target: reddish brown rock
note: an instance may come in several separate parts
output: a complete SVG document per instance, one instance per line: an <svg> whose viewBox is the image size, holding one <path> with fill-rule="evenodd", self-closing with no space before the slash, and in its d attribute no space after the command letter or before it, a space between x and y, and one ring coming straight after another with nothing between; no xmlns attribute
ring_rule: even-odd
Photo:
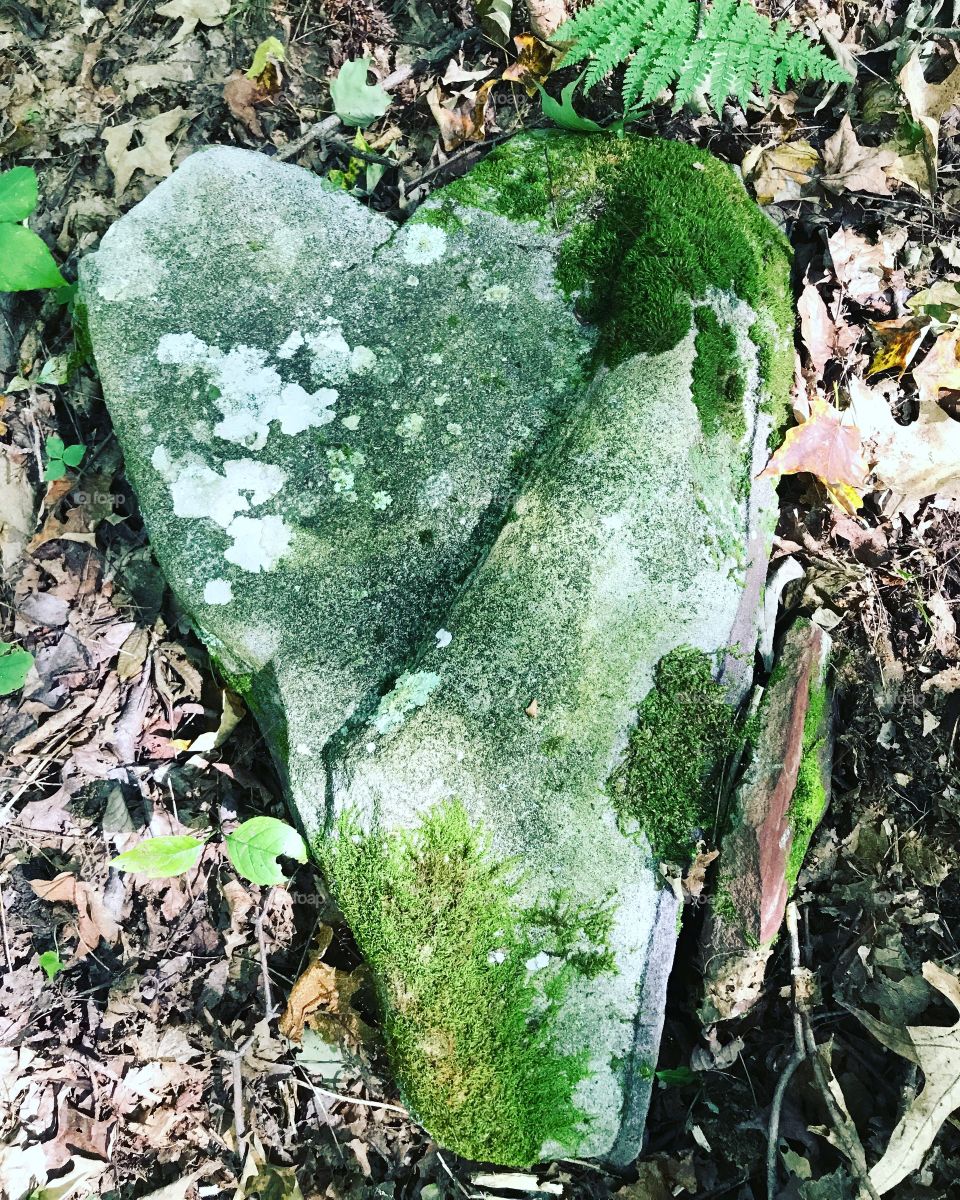
<svg viewBox="0 0 960 1200"><path fill-rule="evenodd" d="M828 803L831 760L831 699L826 677L831 638L809 621L797 621L788 632L758 712L756 737L752 759L736 792L727 831L722 840L717 881L703 935L701 952L705 987L701 1014L707 1022L739 1016L750 1008L762 991L764 970L809 843Z"/></svg>

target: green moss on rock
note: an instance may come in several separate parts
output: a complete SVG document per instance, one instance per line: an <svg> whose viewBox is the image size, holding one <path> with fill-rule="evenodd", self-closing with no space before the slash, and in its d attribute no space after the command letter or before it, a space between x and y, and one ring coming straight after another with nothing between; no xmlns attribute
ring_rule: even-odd
<svg viewBox="0 0 960 1200"><path fill-rule="evenodd" d="M698 332L695 343L697 354L693 367L692 380L692 395L706 433L712 436L723 424L738 437L746 432L743 405L745 390L743 367L738 351L736 332L728 325L721 322L712 308L704 306L696 310L695 321Z"/></svg>
<svg viewBox="0 0 960 1200"><path fill-rule="evenodd" d="M707 302L713 292L731 293L752 307L758 317L749 333L758 349L761 374L775 418L784 415L792 374L792 349L785 334L793 325L788 242L749 197L734 172L710 154L681 143L632 135L579 137L549 131L510 140L443 193L464 203L490 209L516 220L532 220L566 235L559 252L558 277L565 291L576 298L581 315L600 329L598 353L611 366L639 352L657 353L672 348L690 331L695 302ZM712 391L725 397L730 381L729 353L721 353L718 332L704 347L720 371ZM708 392L707 367L700 368L700 398ZM714 424L719 414L711 404L706 420ZM732 432L742 427L742 414L736 412ZM735 406L723 404L723 416L729 416Z"/></svg>
<svg viewBox="0 0 960 1200"><path fill-rule="evenodd" d="M788 816L792 832L792 841L785 872L788 894L792 894L809 845L826 807L827 797L824 783L822 757L824 740L827 735L826 710L829 695L827 685L811 688L808 707L804 723L803 747L796 785Z"/></svg>
<svg viewBox="0 0 960 1200"><path fill-rule="evenodd" d="M631 735L627 761L612 783L620 819L627 825L635 822L646 832L657 856L676 862L689 861L698 830L712 829L722 764L738 739L736 714L725 698L725 691L713 678L708 655L689 647L681 647L666 655L657 666L654 685L640 707L637 724Z"/></svg>
<svg viewBox="0 0 960 1200"><path fill-rule="evenodd" d="M392 1061L409 1107L441 1143L469 1158L523 1166L537 1161L546 1142L567 1142L584 1119L572 1095L586 1068L581 1056L558 1053L551 1040L551 1022L570 984L611 968L612 958L606 944L610 914L591 912L558 895L548 909L524 912L516 905L517 886L509 864L500 863L459 802L451 801L428 810L415 831L364 834L355 822L342 817L334 834L317 848L341 908L377 981Z"/></svg>

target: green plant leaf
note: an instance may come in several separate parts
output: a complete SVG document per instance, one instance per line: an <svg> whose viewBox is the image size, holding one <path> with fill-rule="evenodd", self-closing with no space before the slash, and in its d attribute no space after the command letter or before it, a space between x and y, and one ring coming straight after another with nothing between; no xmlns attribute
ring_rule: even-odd
<svg viewBox="0 0 960 1200"><path fill-rule="evenodd" d="M50 435L45 440L45 450L49 459L62 459L65 448L65 444L59 436L55 435Z"/></svg>
<svg viewBox="0 0 960 1200"><path fill-rule="evenodd" d="M151 879L162 879L171 878L185 873L198 864L205 842L189 835L172 835L148 838L111 861L110 865L118 870L141 874Z"/></svg>
<svg viewBox="0 0 960 1200"><path fill-rule="evenodd" d="M20 166L0 174L0 222L23 221L34 211L38 202L38 185L36 173L32 168Z"/></svg>
<svg viewBox="0 0 960 1200"><path fill-rule="evenodd" d="M21 225L13 223L0 223L0 292L11 292L60 287L66 284L47 246L37 234Z"/></svg>
<svg viewBox="0 0 960 1200"><path fill-rule="evenodd" d="M62 455L63 462L68 466L74 468L78 466L82 460L84 456L86 448L80 444L75 444L65 448Z"/></svg>
<svg viewBox="0 0 960 1200"><path fill-rule="evenodd" d="M65 967L65 965L56 951L46 951L38 956L39 963L51 982Z"/></svg>
<svg viewBox="0 0 960 1200"><path fill-rule="evenodd" d="M271 36L260 42L256 49L251 66L246 73L246 79L255 80L264 72L270 57L279 62L285 62L285 53L283 45L276 36Z"/></svg>
<svg viewBox="0 0 960 1200"><path fill-rule="evenodd" d="M34 662L34 656L27 651L6 642L0 642L0 696L8 695L23 687L28 673Z"/></svg>
<svg viewBox="0 0 960 1200"><path fill-rule="evenodd" d="M698 1077L695 1072L686 1067L661 1069L655 1072L657 1080L667 1086L686 1086L697 1082Z"/></svg>
<svg viewBox="0 0 960 1200"><path fill-rule="evenodd" d="M391 103L391 98L379 84L367 84L367 75L371 59L364 58L345 62L330 85L331 96L337 116L348 126L364 128L383 115Z"/></svg>
<svg viewBox="0 0 960 1200"><path fill-rule="evenodd" d="M235 831L226 837L226 849L233 866L242 877L253 883L261 885L283 884L287 881L276 858L281 854L302 863L308 858L306 844L298 832L287 823L268 816L257 816L240 825Z"/></svg>
<svg viewBox="0 0 960 1200"><path fill-rule="evenodd" d="M590 133L601 131L602 127L596 122L588 118L581 117L575 110L572 99L573 93L580 81L581 76L562 89L559 102L548 94L540 83L536 85L540 93L543 113L546 118L554 123L557 127L575 132Z"/></svg>
<svg viewBox="0 0 960 1200"><path fill-rule="evenodd" d="M54 482L64 477L66 473L66 466L62 459L51 459L47 464L43 475L44 482Z"/></svg>
<svg viewBox="0 0 960 1200"><path fill-rule="evenodd" d="M490 40L499 46L506 46L509 41L512 16L513 0L476 0L476 10L482 32Z"/></svg>

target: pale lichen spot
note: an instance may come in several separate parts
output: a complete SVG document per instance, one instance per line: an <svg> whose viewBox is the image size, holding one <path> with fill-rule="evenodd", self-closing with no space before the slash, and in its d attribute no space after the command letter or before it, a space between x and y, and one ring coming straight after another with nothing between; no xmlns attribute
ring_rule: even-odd
<svg viewBox="0 0 960 1200"><path fill-rule="evenodd" d="M277 350L276 357L282 360L290 360L295 354L304 344L304 339L301 331L294 329Z"/></svg>
<svg viewBox="0 0 960 1200"><path fill-rule="evenodd" d="M401 249L405 261L412 265L429 265L440 259L447 250L447 236L443 229L431 224L421 223L413 223L407 225L400 235Z"/></svg>
<svg viewBox="0 0 960 1200"><path fill-rule="evenodd" d="M350 359L350 371L355 374L363 374L372 371L376 365L377 357L373 350L366 346L357 344L352 351Z"/></svg>
<svg viewBox="0 0 960 1200"><path fill-rule="evenodd" d="M360 423L360 418L359 414L352 414L341 419L342 426L351 431L355 431L358 427Z"/></svg>
<svg viewBox="0 0 960 1200"><path fill-rule="evenodd" d="M139 246L127 245L123 254L103 254L97 258L96 288L100 296L108 302L114 302L146 299L156 293L162 279L168 272L164 263Z"/></svg>
<svg viewBox="0 0 960 1200"><path fill-rule="evenodd" d="M534 972L541 970L550 964L550 957L542 951L525 962L526 970Z"/></svg>
<svg viewBox="0 0 960 1200"><path fill-rule="evenodd" d="M434 353L429 356L427 360L430 365L442 365L443 361L442 355L438 353Z"/></svg>
<svg viewBox="0 0 960 1200"><path fill-rule="evenodd" d="M384 491L375 491L371 499L371 504L374 509L378 511L383 511L392 505L393 499L391 495Z"/></svg>
<svg viewBox="0 0 960 1200"><path fill-rule="evenodd" d="M453 633L441 627L435 634L436 641L438 650L444 649L450 645L453 639Z"/></svg>
<svg viewBox="0 0 960 1200"><path fill-rule="evenodd" d="M441 408L451 401L451 397L449 393L443 392L434 397L434 405Z"/></svg>
<svg viewBox="0 0 960 1200"><path fill-rule="evenodd" d="M458 437L462 436L463 432L463 425L457 422L448 422L446 426L446 431L453 436Z"/></svg>
<svg viewBox="0 0 960 1200"><path fill-rule="evenodd" d="M414 441L421 435L424 424L424 417L418 413L408 413L401 420L396 427L396 434L407 441Z"/></svg>
<svg viewBox="0 0 960 1200"><path fill-rule="evenodd" d="M440 683L440 676L434 672L423 671L413 673L405 672L397 680L392 690L383 696L370 723L379 734L385 734L401 726L408 714L423 706L431 694Z"/></svg>
<svg viewBox="0 0 960 1200"><path fill-rule="evenodd" d="M231 523L225 532L234 539L233 545L225 551L225 558L242 569L254 573L272 570L288 550L291 542L292 531L280 517L271 515L257 518L238 516Z"/></svg>
<svg viewBox="0 0 960 1200"><path fill-rule="evenodd" d="M203 593L204 602L210 605L224 605L230 603L233 599L232 585L228 579L216 578L208 581L205 585Z"/></svg>
<svg viewBox="0 0 960 1200"><path fill-rule="evenodd" d="M500 305L506 304L511 298L512 294L511 288L503 284L495 284L487 288L484 294L484 298L488 303Z"/></svg>
<svg viewBox="0 0 960 1200"><path fill-rule="evenodd" d="M184 518L208 518L226 530L237 513L248 511L251 506L263 503L278 493L286 481L286 473L279 467L251 459L229 460L224 463L222 475L195 456L188 455L178 463L173 462L165 446L161 444L153 452L151 463L169 485L175 515Z"/></svg>

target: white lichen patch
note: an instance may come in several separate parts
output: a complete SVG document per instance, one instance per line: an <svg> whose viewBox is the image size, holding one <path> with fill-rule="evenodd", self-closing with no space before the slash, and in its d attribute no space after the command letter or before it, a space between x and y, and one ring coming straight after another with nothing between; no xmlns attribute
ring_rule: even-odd
<svg viewBox="0 0 960 1200"><path fill-rule="evenodd" d="M311 370L314 379L335 383L343 382L348 376L351 368L352 351L343 333L341 323L333 318L323 318L315 330L304 335L311 359Z"/></svg>
<svg viewBox="0 0 960 1200"><path fill-rule="evenodd" d="M311 427L320 427L334 420L333 407L339 395L334 388L322 388L311 394L297 383L285 383L276 369L267 363L267 351L241 344L228 351L212 346L190 333L164 335L158 344L157 357L160 363L205 372L209 387L209 397L223 417L212 429L217 437L258 451L266 444L271 422L278 421L283 434L295 435Z"/></svg>
<svg viewBox="0 0 960 1200"><path fill-rule="evenodd" d="M371 499L371 506L378 511L383 511L392 505L393 500L390 494L384 491L375 491Z"/></svg>
<svg viewBox="0 0 960 1200"><path fill-rule="evenodd" d="M359 414L352 414L342 419L341 424L347 429L354 432L359 426L360 422L360 418Z"/></svg>
<svg viewBox="0 0 960 1200"><path fill-rule="evenodd" d="M508 303L512 295L512 291L509 286L502 284L495 284L486 289L483 295L485 301L492 304L501 305Z"/></svg>
<svg viewBox="0 0 960 1200"><path fill-rule="evenodd" d="M418 413L407 413L397 425L395 431L399 437L407 441L414 441L421 435L424 425L424 417Z"/></svg>
<svg viewBox="0 0 960 1200"><path fill-rule="evenodd" d="M278 516L270 515L256 518L237 516L225 531L233 540L233 545L225 551L224 558L245 570L254 573L272 570L289 549L292 533L289 526Z"/></svg>
<svg viewBox="0 0 960 1200"><path fill-rule="evenodd" d="M204 602L211 605L224 605L230 603L233 599L232 585L229 580L221 578L208 580L204 588L203 595Z"/></svg>
<svg viewBox="0 0 960 1200"><path fill-rule="evenodd" d="M371 721L371 725L379 734L385 734L401 726L408 714L423 706L431 694L440 683L440 676L434 672L422 671L413 673L405 672L398 678L394 688L381 699L379 706Z"/></svg>
<svg viewBox="0 0 960 1200"><path fill-rule="evenodd" d="M287 475L280 467L249 458L224 461L222 474L216 471L194 455L188 455L181 461L174 464L165 446L157 445L150 462L169 485L175 515L185 518L208 518L226 530L236 514L249 511L251 506L264 503L278 493L286 481Z"/></svg>
<svg viewBox="0 0 960 1200"><path fill-rule="evenodd" d="M427 223L411 223L404 228L399 236L400 248L406 263L417 266L432 264L442 258L447 248L447 236L443 229Z"/></svg>
<svg viewBox="0 0 960 1200"><path fill-rule="evenodd" d="M165 446L159 444L154 451L150 462L169 485L175 516L188 519L208 519L223 529L233 542L224 553L225 559L248 571L271 570L290 547L291 531L281 518L274 516L254 518L240 515L276 496L286 481L287 475L280 467L250 459L231 460L224 462L222 475L195 456L188 455L180 462L174 464ZM206 588L204 595L208 603L228 603L233 594L222 600L207 600ZM210 581L207 590L215 583L230 584L224 581Z"/></svg>
<svg viewBox="0 0 960 1200"><path fill-rule="evenodd" d="M374 351L366 346L357 344L353 349L350 358L350 371L355 374L364 374L373 370L377 362L377 357Z"/></svg>
<svg viewBox="0 0 960 1200"><path fill-rule="evenodd" d="M436 648L440 650L444 649L450 645L453 639L453 633L441 627L435 634L436 642Z"/></svg>
<svg viewBox="0 0 960 1200"><path fill-rule="evenodd" d="M339 448L329 448L326 453L330 466L328 473L328 478L332 485L334 493L340 495L345 495L351 500L355 499L355 470L365 465L366 461L365 455L361 451Z"/></svg>

